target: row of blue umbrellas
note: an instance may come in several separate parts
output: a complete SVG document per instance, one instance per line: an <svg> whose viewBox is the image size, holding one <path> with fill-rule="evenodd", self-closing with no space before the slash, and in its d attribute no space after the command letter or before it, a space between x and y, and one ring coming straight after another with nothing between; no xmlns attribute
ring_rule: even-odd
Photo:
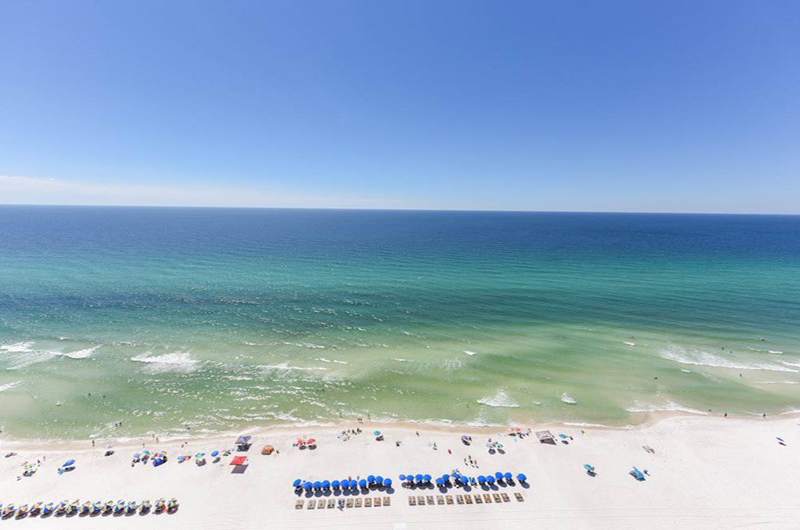
<svg viewBox="0 0 800 530"><path fill-rule="evenodd" d="M312 481L303 481L297 478L293 483L294 489L302 489L307 491L316 490L326 490L331 489L335 490L358 489L358 488L365 489L372 486L390 488L392 485L392 479L380 476L369 475L366 479L362 479L358 481L350 479L327 481L329 480L310 482Z"/></svg>
<svg viewBox="0 0 800 530"><path fill-rule="evenodd" d="M409 475L400 474L399 477L400 480L403 481L422 483L431 483L432 479L431 475L427 474L407 474Z"/></svg>

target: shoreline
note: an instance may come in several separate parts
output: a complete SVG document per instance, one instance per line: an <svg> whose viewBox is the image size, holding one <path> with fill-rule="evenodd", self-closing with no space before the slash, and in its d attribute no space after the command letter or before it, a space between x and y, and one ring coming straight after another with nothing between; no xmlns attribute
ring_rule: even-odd
<svg viewBox="0 0 800 530"><path fill-rule="evenodd" d="M726 417L715 413L696 414L679 411L661 411L657 412L637 413L644 416L642 422L623 425L606 425L594 423L570 422L528 422L504 425L480 425L424 421L383 421L375 420L361 421L357 419L322 423L308 423L252 426L235 431L206 432L179 436L158 436L160 442L156 444L152 434L136 436L104 437L64 440L56 439L18 438L0 436L0 451L6 448L22 448L41 451L68 450L95 450L110 444L117 448L132 448L144 443L149 445L160 445L180 443L196 443L236 438L242 433L256 437L281 436L293 433L299 434L304 432L329 433L357 427L367 430L413 430L427 433L484 435L505 434L515 427L532 430L577 429L584 431L633 432L647 430L669 420L714 421L736 421L757 423L776 422L791 419L800 419L800 411L792 411L765 417L746 415L730 415ZM87 447L94 440L97 447Z"/></svg>

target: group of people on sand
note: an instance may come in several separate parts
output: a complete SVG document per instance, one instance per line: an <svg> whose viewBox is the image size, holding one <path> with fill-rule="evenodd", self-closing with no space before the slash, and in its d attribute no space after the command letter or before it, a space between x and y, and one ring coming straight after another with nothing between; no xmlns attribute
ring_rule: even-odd
<svg viewBox="0 0 800 530"><path fill-rule="evenodd" d="M350 429L344 430L336 437L344 441L349 441L350 437L355 435L362 434L363 431L359 428L354 429Z"/></svg>

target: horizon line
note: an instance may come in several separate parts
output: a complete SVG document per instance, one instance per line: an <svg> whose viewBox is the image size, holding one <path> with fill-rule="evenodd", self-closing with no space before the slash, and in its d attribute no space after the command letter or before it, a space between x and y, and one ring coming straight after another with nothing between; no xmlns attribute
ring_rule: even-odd
<svg viewBox="0 0 800 530"><path fill-rule="evenodd" d="M66 204L44 203L0 203L0 207L48 207L71 208L170 209L269 210L343 211L407 212L454 213L514 213L567 214L612 214L661 215L698 215L721 216L767 216L800 217L800 213L766 213L744 212L706 212L684 211L643 211L621 210L617 211L599 210L535 210L493 209L463 209L459 208L445 209L421 208L320 207L262 206L225 206L203 205L149 205L145 204L135 205L113 204Z"/></svg>

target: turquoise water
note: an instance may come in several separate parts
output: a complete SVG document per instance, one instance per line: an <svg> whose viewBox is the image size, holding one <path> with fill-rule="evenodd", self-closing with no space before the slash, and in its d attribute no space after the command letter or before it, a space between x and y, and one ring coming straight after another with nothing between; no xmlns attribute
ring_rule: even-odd
<svg viewBox="0 0 800 530"><path fill-rule="evenodd" d="M500 424L537 420L619 424L641 421L648 411L679 410L695 413L776 414L800 407L800 217L660 215L38 207L0 207L0 422L7 436L61 438L237 429L245 425L328 421L351 417Z"/></svg>

